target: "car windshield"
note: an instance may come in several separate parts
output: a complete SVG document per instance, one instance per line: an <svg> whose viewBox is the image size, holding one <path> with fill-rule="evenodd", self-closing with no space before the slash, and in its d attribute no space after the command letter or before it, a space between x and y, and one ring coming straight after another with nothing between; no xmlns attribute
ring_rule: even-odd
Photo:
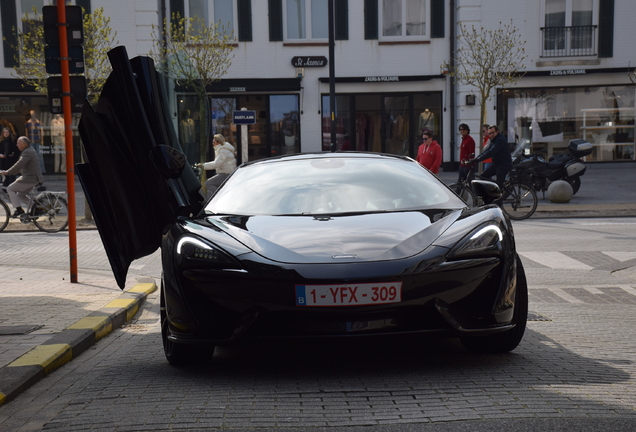
<svg viewBox="0 0 636 432"><path fill-rule="evenodd" d="M275 160L243 167L233 174L207 205L205 211L214 214L269 215L330 215L352 213L417 210L427 208L458 208L465 205L436 178L414 161L390 158L348 157L324 157Z"/></svg>

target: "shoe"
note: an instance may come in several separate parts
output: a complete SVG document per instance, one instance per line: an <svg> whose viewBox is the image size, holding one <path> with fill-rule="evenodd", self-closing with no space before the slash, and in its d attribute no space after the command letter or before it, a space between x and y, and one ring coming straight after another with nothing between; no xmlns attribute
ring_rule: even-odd
<svg viewBox="0 0 636 432"><path fill-rule="evenodd" d="M13 214L12 217L15 218L19 217L20 215L25 213L23 209L21 208L17 208Z"/></svg>

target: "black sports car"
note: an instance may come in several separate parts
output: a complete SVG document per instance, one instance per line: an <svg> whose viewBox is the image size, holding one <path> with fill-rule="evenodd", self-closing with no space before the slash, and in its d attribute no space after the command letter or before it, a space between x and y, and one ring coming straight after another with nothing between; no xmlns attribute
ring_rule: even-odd
<svg viewBox="0 0 636 432"><path fill-rule="evenodd" d="M165 356L175 365L193 359L198 349L268 338L350 337L395 334L415 334L457 337L471 350L493 352L513 350L520 342L526 326L528 299L525 275L516 251L511 223L499 207L491 204L471 209L432 173L408 157L358 152L302 154L265 159L241 165L206 203L201 194L198 180L185 159L164 107L160 78L149 58L139 57L129 61L123 47L110 52L113 71L94 109L86 103L79 126L88 161L77 168L117 281L123 287L130 262L162 248L161 318ZM472 186L487 204L501 194L495 183L476 181Z"/></svg>

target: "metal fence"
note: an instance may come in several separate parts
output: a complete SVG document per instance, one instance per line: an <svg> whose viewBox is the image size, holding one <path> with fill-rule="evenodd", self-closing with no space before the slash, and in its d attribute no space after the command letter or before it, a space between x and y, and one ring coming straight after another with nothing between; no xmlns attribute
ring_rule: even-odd
<svg viewBox="0 0 636 432"><path fill-rule="evenodd" d="M592 56L596 55L596 30L597 26L592 25L588 26L560 27L545 27L541 28L543 39L541 57L557 57L580 56Z"/></svg>

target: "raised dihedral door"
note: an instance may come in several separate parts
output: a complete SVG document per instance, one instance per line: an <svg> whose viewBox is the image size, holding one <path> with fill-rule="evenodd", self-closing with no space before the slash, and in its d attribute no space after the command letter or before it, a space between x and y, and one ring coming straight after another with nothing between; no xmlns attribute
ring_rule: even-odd
<svg viewBox="0 0 636 432"><path fill-rule="evenodd" d="M127 271L132 261L152 253L161 246L162 236L169 224L173 223L179 215L186 216L200 211L203 201L198 180L187 163L166 110L161 90L161 81L150 58L140 57L129 60L124 46L109 51L109 58L113 68L95 108L85 103L79 127L88 162L77 165L77 171L99 231L115 277L120 288L124 288Z"/></svg>

